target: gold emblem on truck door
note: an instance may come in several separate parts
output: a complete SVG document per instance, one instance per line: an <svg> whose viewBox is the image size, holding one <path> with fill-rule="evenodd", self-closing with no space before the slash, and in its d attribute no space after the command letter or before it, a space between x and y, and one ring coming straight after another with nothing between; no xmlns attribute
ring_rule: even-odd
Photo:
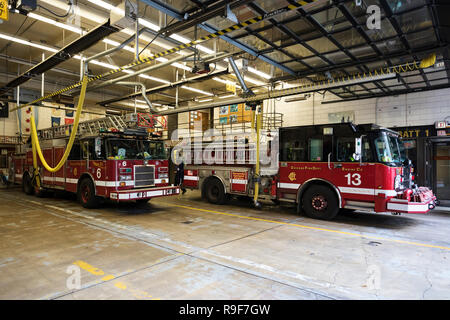
<svg viewBox="0 0 450 320"><path fill-rule="evenodd" d="M292 181L294 181L296 179L296 175L295 172L290 172L290 175L289 173L288 178Z"/></svg>

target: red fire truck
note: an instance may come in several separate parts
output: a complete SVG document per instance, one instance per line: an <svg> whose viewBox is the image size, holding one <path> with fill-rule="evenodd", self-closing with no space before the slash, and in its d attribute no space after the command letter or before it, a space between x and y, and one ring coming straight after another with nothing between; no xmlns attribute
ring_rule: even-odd
<svg viewBox="0 0 450 320"><path fill-rule="evenodd" d="M413 184L411 162L403 156L400 139L397 132L371 124L357 125L349 123L327 125L287 127L277 129L279 141L275 158L276 163L271 163L272 170L261 165L261 173L255 177L255 162L251 163L250 158L255 159L254 153L256 149L250 143L218 153L214 151L205 153L205 143L200 151L195 151L195 144L186 154L183 185L187 188L201 190L202 196L212 203L224 203L226 199L232 195L254 197L255 184L259 183L258 197L276 202L281 201L295 203L298 212L304 212L307 216L320 219L333 219L340 209L376 212L407 213L426 213L435 207L436 198L430 189ZM222 158L222 164L207 164L205 157L202 163L194 162L195 152ZM272 138L261 139L262 145L266 144L265 152L269 153L276 134L271 133ZM244 155L245 161L240 164L227 164L226 159L239 159L239 153Z"/></svg>
<svg viewBox="0 0 450 320"><path fill-rule="evenodd" d="M38 164L41 188L38 188L34 175L31 142L23 146L22 151L14 155L12 168L14 183L22 184L24 193L31 195L35 194L39 196L50 190L63 190L76 193L79 201L85 208L92 208L97 207L102 199L109 199L118 202L135 200L139 203L144 203L154 197L169 196L179 194L179 187L169 185L168 170L169 166L167 153L163 141L159 139L152 139L150 134L146 128L137 126L137 117L130 117L130 122L119 116L108 116L108 117L79 123L77 136L68 158L62 169L54 173L49 172L43 168L38 157ZM64 153L72 125L65 125L38 131L39 140L44 157L50 166L55 166L59 161Z"/></svg>

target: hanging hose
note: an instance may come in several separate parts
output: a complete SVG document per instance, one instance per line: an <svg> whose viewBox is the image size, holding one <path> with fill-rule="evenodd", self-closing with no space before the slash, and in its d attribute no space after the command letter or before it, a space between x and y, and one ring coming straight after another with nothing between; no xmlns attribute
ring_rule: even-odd
<svg viewBox="0 0 450 320"><path fill-rule="evenodd" d="M35 175L37 172L36 150L42 164L47 171L54 173L61 169L68 157L73 145L76 135L79 121L82 109L84 102L85 96L88 80L89 79L85 76L82 81L82 86L78 103L76 113L72 130L67 146L62 158L57 165L53 168L49 166L44 157L38 140L36 127L33 115L31 118L31 131L33 151L33 164L35 171Z"/></svg>
<svg viewBox="0 0 450 320"><path fill-rule="evenodd" d="M259 192L260 176L260 157L259 153L260 149L260 137L261 123L262 115L263 114L259 113L256 116L256 159L255 172L254 179L255 177L254 188L254 206L259 209L261 205L258 201Z"/></svg>
<svg viewBox="0 0 450 320"><path fill-rule="evenodd" d="M37 166L37 165L36 146L35 141L32 137L32 147L33 165L33 169L32 186L33 184L33 179L34 181L35 179L37 188L40 189L40 179L39 170ZM32 117L33 119L33 116Z"/></svg>

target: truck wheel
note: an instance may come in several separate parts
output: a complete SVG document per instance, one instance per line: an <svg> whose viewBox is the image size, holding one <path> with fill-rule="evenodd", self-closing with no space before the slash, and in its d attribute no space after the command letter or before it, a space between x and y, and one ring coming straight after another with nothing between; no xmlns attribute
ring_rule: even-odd
<svg viewBox="0 0 450 320"><path fill-rule="evenodd" d="M215 179L210 179L205 186L205 192L206 198L210 203L217 204L222 204L225 202L226 196L224 188L222 184L218 179L214 178Z"/></svg>
<svg viewBox="0 0 450 320"><path fill-rule="evenodd" d="M88 208L94 208L98 207L100 201L99 197L95 196L95 187L91 179L87 178L84 178L81 182L79 186L77 194L78 200L83 207Z"/></svg>
<svg viewBox="0 0 450 320"><path fill-rule="evenodd" d="M304 192L302 199L302 203L304 212L307 216L312 218L326 220L330 220L334 218L337 214L339 210L338 201L337 197L331 189L325 186L321 185L313 185Z"/></svg>
<svg viewBox="0 0 450 320"><path fill-rule="evenodd" d="M25 173L23 177L22 184L22 188L26 195L33 195L35 190L32 184L32 180L29 174L30 173Z"/></svg>

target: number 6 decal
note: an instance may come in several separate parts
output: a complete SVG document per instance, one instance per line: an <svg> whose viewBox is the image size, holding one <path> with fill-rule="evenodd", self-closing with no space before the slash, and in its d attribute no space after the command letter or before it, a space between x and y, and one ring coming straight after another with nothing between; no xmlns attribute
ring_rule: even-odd
<svg viewBox="0 0 450 320"><path fill-rule="evenodd" d="M356 173L352 174L348 173L348 174L344 176L347 178L347 184L349 185L353 185L358 186L362 183L360 174Z"/></svg>
<svg viewBox="0 0 450 320"><path fill-rule="evenodd" d="M96 175L99 180L101 177L101 168L98 168L96 172Z"/></svg>

